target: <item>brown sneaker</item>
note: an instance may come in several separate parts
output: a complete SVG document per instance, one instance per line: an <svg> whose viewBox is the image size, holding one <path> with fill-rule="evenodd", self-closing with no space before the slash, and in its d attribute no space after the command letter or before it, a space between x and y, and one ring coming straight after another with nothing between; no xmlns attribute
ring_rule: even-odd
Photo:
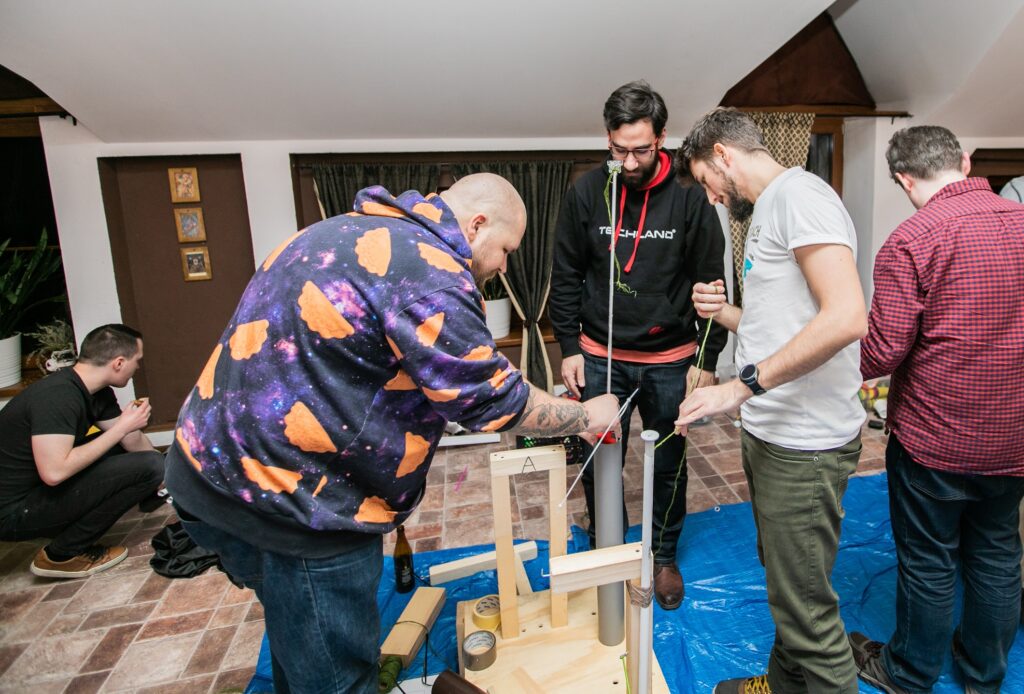
<svg viewBox="0 0 1024 694"><path fill-rule="evenodd" d="M714 694L772 694L772 691L767 681L767 675L760 675L753 677L738 678L719 682L714 689Z"/></svg>
<svg viewBox="0 0 1024 694"><path fill-rule="evenodd" d="M665 610L676 610L680 605L685 593L683 579L675 563L670 564L656 564L654 568L654 585L656 602Z"/></svg>
<svg viewBox="0 0 1024 694"><path fill-rule="evenodd" d="M37 576L55 578L77 578L86 577L113 567L125 559L128 553L128 548L120 546L105 547L101 545L93 545L80 554L68 560L60 562L52 561L46 553L45 548L39 550L30 567L31 572Z"/></svg>

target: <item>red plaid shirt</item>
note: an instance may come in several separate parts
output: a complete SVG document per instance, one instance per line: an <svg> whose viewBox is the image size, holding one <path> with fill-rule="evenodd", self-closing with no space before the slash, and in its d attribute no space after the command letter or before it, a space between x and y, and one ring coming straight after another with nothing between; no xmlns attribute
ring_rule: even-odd
<svg viewBox="0 0 1024 694"><path fill-rule="evenodd" d="M916 463L953 473L1024 476L1024 206L995 196L985 178L971 178L946 185L887 239L875 259L874 286L868 333L861 344L861 371L865 378L893 374L888 401L887 423Z"/></svg>

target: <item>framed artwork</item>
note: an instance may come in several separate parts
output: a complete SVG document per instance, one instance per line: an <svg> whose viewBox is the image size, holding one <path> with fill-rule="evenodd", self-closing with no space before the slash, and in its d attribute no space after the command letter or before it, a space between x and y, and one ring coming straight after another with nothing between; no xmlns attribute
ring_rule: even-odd
<svg viewBox="0 0 1024 694"><path fill-rule="evenodd" d="M186 281L210 280L212 277L209 254L206 246L193 246L180 249L184 279Z"/></svg>
<svg viewBox="0 0 1024 694"><path fill-rule="evenodd" d="M194 243L206 240L206 235L204 222L201 208L175 208L174 213L178 239L179 243Z"/></svg>
<svg viewBox="0 0 1024 694"><path fill-rule="evenodd" d="M200 202L200 196L197 169L193 167L189 168L170 168L168 172L172 203L179 203Z"/></svg>

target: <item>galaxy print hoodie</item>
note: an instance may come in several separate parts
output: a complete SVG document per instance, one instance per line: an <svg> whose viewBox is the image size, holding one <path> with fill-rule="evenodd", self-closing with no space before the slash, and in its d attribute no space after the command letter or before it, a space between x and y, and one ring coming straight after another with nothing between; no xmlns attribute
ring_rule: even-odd
<svg viewBox="0 0 1024 694"><path fill-rule="evenodd" d="M482 299L470 271L473 253L453 214L439 196L407 192L395 198L380 186L358 192L353 212L319 222L285 240L259 267L181 411L168 461L167 484L176 504L191 515L266 549L302 556L329 556L354 533L380 535L393 529L413 511L423 492L427 470L447 420L474 430L498 431L513 425L526 405L529 385L496 349L484 320Z"/></svg>

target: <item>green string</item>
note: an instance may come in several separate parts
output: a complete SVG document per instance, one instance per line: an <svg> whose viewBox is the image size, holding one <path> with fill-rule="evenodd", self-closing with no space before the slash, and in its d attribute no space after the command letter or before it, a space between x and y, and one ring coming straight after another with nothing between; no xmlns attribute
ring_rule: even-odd
<svg viewBox="0 0 1024 694"><path fill-rule="evenodd" d="M658 543L658 549L655 553L661 549L663 542L663 535L668 516L674 504L678 489L678 482L685 464L688 445L688 440L684 438L684 447L675 478L673 482L673 492L668 506L666 509L659 534ZM709 317L707 320L704 336L701 342L696 366L698 371L703 370L705 351L705 347L713 320ZM677 433L674 429L655 445L655 450ZM696 387L696 379L692 384ZM695 378L699 379L699 372Z"/></svg>
<svg viewBox="0 0 1024 694"><path fill-rule="evenodd" d="M629 295L636 296L637 292L631 288L628 284L622 282L622 269L618 257L613 251L612 255L616 272L615 289ZM609 172L604 190L604 199L610 227L611 231L610 236L610 245L614 240L614 229L612 226L612 212L610 198L612 176ZM639 229L637 233L641 233Z"/></svg>

